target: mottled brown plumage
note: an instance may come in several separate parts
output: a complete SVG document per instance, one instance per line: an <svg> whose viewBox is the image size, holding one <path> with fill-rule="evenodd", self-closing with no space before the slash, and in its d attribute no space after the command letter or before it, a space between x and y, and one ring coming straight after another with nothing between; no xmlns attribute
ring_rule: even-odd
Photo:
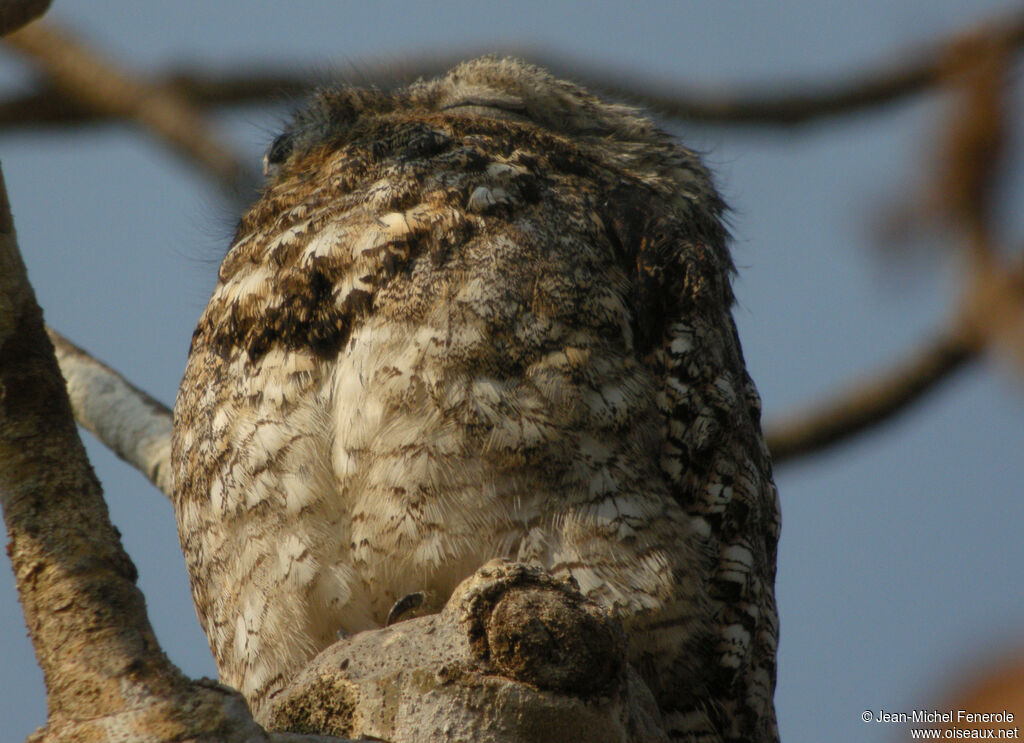
<svg viewBox="0 0 1024 743"><path fill-rule="evenodd" d="M320 92L267 152L269 183L240 225L196 334L174 413L175 507L198 612L224 681L239 688L257 711L306 661L338 636L383 625L394 602L422 590L439 606L458 582L491 557L541 564L556 577L574 577L584 593L621 617L630 640L630 658L653 690L675 739L687 741L771 741L777 738L772 701L777 624L773 589L779 506L759 425L759 399L744 365L734 325L722 204L700 160L631 108L605 103L570 83L514 60L481 59L461 65L443 78L390 93L345 88Z"/></svg>

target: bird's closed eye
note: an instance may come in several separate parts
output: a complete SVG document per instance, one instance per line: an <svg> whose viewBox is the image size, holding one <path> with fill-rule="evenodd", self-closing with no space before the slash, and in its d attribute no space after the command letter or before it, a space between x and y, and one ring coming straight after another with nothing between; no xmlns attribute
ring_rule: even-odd
<svg viewBox="0 0 1024 743"><path fill-rule="evenodd" d="M506 118L527 119L527 110L524 101L517 96L507 95L491 91L480 91L462 95L441 105L439 110L446 111L457 110L461 113L481 114Z"/></svg>

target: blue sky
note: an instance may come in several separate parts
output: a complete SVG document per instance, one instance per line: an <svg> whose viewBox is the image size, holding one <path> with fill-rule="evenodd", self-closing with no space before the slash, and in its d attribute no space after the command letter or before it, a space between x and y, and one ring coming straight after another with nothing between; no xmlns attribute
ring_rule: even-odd
<svg viewBox="0 0 1024 743"><path fill-rule="evenodd" d="M782 624L777 702L783 739L790 743L819 741L825 732L838 740L888 741L904 732L900 726L861 723L863 709L907 710L935 703L952 677L979 660L1024 647L1024 588L1020 579L1024 424L1024 387L1012 368L987 359L951 381L921 405L878 431L836 450L777 471L784 521L777 588ZM718 86L821 79L897 59L901 52L1018 4L992 0L723 2L549 3L254 2L240 10L238 4L125 2L56 3L50 17L80 31L104 52L146 73L175 63L218 69L246 63L289 63L304 71L368 64L411 54L530 46L655 79ZM874 247L871 226L882 206L908 196L922 178L938 102L923 98L855 118L783 132L753 132L714 127L673 126L684 142L704 152L733 210L734 256L739 269L736 315L749 367L762 393L767 419L774 419L896 359L943 323L959 266L938 251L928 259L892 264ZM205 180L145 136L124 126L0 136L0 152L23 253L48 322L168 404L173 402L191 333L211 289L237 215ZM214 666L193 611L169 503L142 478L86 436L90 455L106 490L112 516L139 571L153 624L166 651L189 675L214 675ZM8 739L23 737L45 720L44 695L8 571L0 571L0 716ZM256 165L285 111L250 108L217 119L218 126ZM25 84L26 70L16 56L0 55L0 85L11 91ZM1022 236L1020 209L1006 208L1010 238ZM1018 204L1024 184L1018 157L1009 202Z"/></svg>

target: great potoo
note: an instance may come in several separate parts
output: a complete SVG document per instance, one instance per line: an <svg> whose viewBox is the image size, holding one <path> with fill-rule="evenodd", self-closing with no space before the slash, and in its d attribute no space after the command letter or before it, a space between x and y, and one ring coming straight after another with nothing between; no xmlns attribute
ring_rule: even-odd
<svg viewBox="0 0 1024 743"><path fill-rule="evenodd" d="M267 185L242 220L219 272L219 282L195 332L176 407L173 452L176 514L197 608L223 681L240 689L257 712L312 656L342 635L380 627L397 601L419 591L441 605L456 584L492 557L540 565L610 609L626 627L630 660L654 692L675 741L774 741L777 737L773 704L777 619L773 588L780 511L761 430L759 397L745 367L732 316L731 264L720 198L702 161L633 108L606 101L518 60L485 58L461 64L444 77L391 92L344 87L319 91L267 150Z"/></svg>

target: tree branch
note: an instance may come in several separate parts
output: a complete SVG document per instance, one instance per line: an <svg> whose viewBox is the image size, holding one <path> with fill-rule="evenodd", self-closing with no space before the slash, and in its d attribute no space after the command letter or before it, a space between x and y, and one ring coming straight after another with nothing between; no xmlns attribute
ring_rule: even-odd
<svg viewBox="0 0 1024 743"><path fill-rule="evenodd" d="M892 418L923 397L977 356L978 346L971 336L963 332L954 331L942 335L913 352L889 369L866 382L857 384L828 401L815 404L806 412L768 423L765 427L765 439L776 465L807 454L829 448Z"/></svg>
<svg viewBox="0 0 1024 743"><path fill-rule="evenodd" d="M211 175L234 196L256 183L257 175L218 138L188 100L159 84L153 84L105 61L68 33L46 24L36 23L6 38L7 44L27 57L48 75L62 95L93 111L101 112L113 119L132 121L170 146L172 150Z"/></svg>
<svg viewBox="0 0 1024 743"><path fill-rule="evenodd" d="M816 83L805 81L780 85L773 93L745 92L724 93L692 89L676 84L652 84L647 80L600 68L536 49L507 49L503 52L531 59L559 74L566 74L594 88L650 108L669 119L749 126L787 127L857 112L894 102L936 86L942 81L949 46L958 42L956 37L933 44L903 60L877 69L848 74L843 82ZM479 50L467 49L457 53L432 54L362 67L355 73L345 69L314 77L283 69L244 70L213 75L180 70L153 81L152 87L169 93L199 109L221 106L264 103L304 94L324 79L354 80L363 85L388 86L441 73L460 60L479 54ZM0 102L0 130L49 126L69 126L118 120L122 117L116 110L77 103L59 90L51 88ZM1017 12L986 25L1005 45L1016 49L1024 44L1024 12Z"/></svg>
<svg viewBox="0 0 1024 743"><path fill-rule="evenodd" d="M563 63L556 60L544 61L554 69L571 69L574 78L594 88L635 102L672 119L722 124L775 127L788 127L855 113L901 100L942 84L947 71L950 48L960 44L962 33L957 34L880 68L849 74L837 81L788 83L769 93L755 92L718 93L707 90L701 91L686 90L677 85L657 85L616 72ZM976 34L1014 51L1024 45L1024 12L1018 11L987 23Z"/></svg>
<svg viewBox="0 0 1024 743"><path fill-rule="evenodd" d="M936 70L944 83L956 94L936 159L937 168L926 201L932 206L920 216L942 227L958 241L967 266L957 274L962 277L962 289L949 330L888 371L789 421L768 426L767 441L776 463L830 446L865 430L905 409L988 347L1010 353L1024 369L1024 262L1011 263L994 247L993 204L1005 155L1011 44L1020 43L1021 29L1010 24L1007 28L992 28L961 36L948 47Z"/></svg>
<svg viewBox="0 0 1024 743"><path fill-rule="evenodd" d="M109 520L102 493L75 428L63 382L16 244L6 191L0 175L0 500L9 538L8 548L28 629L48 688L48 725L32 736L32 741L85 740L162 741L191 739L198 741L269 741L252 719L240 694L210 681L190 682L163 654L149 624L142 594L135 585L136 572Z"/></svg>
<svg viewBox="0 0 1024 743"><path fill-rule="evenodd" d="M173 417L170 409L127 381L122 376L81 349L49 327L47 331L54 346L76 421L94 435L120 458L139 470L163 493L170 498L173 490L169 465Z"/></svg>
<svg viewBox="0 0 1024 743"><path fill-rule="evenodd" d="M50 0L7 0L0 4L0 36L10 34L43 15L48 9L50 5Z"/></svg>
<svg viewBox="0 0 1024 743"><path fill-rule="evenodd" d="M914 351L884 372L837 395L833 399L811 406L807 411L765 425L766 442L776 465L828 448L866 431L904 411L989 349L1003 352L1024 369L1024 261L1011 266L999 261L994 253L985 252L980 259L977 255L967 270L966 287L953 321L946 331Z"/></svg>

